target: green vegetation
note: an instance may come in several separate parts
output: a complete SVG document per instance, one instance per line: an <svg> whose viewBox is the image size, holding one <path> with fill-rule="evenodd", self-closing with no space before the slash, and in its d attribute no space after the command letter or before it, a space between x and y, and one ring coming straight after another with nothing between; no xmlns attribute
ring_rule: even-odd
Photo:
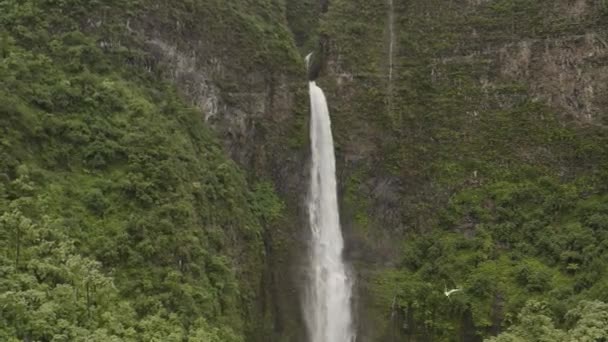
<svg viewBox="0 0 608 342"><path fill-rule="evenodd" d="M305 54L315 49L318 42L318 22L322 10L321 5L321 1L311 0L303 0L301 1L287 1L286 8L286 15L289 27L294 37L295 41Z"/></svg>
<svg viewBox="0 0 608 342"><path fill-rule="evenodd" d="M513 340L536 341L523 333L527 324L518 314L529 300L543 301L547 319L554 322L557 336L571 337L577 323L567 318L587 301L608 302L607 251L608 239L603 222L606 218L608 147L605 127L575 120L559 108L547 105L522 72L517 78L504 72L504 63L521 63L503 52L524 40L558 39L593 32L606 37L598 6L591 6L577 16L566 13L571 3L550 1L510 0L466 4L436 0L395 2L397 41L393 82L388 86L387 47L378 37L387 36L387 6L385 2L335 1L321 25L333 48L329 57L335 72L322 79L331 107L342 179L345 222L352 222L353 242L364 251L355 252L364 309L360 313L365 337L378 341L423 340L443 341L480 340L496 334L514 324ZM447 300L443 293L444 286L465 289ZM599 113L594 123L603 123L605 114ZM540 58L532 45L531 59ZM546 77L547 88L557 81Z"/></svg>
<svg viewBox="0 0 608 342"><path fill-rule="evenodd" d="M284 207L270 183L248 184L244 173L224 155L220 144L202 121L202 114L185 103L174 87L161 79L163 66L141 48L143 42L124 28L124 21L151 3L135 1L101 2L72 1L2 1L0 11L0 61L0 341L243 341L247 333L258 323L254 306L264 265L263 229L283 215ZM271 19L281 7L268 0L268 6L228 7L223 2L205 3L210 25L234 25L250 46L261 40L267 45L250 62L277 69L299 65L274 51L293 52L282 45L292 41ZM193 14L160 12L197 21ZM171 3L175 12L194 3ZM256 39L244 35L257 32Z"/></svg>
<svg viewBox="0 0 608 342"><path fill-rule="evenodd" d="M547 177L519 182L500 182L463 191L452 197L447 209L441 218L440 229L426 235L411 238L405 245L397 297L403 310L417 310L427 324L425 333L448 339L459 330L459 317L469 310L480 333L515 322L514 315L529 299L545 301L549 317L564 318L567 312L581 301L590 299L608 301L608 278L604 271L608 262L606 255L608 239L604 222L607 217L606 196L593 193L572 183L561 184ZM463 287L464 292L454 295L448 303L442 293L444 285Z"/></svg>
<svg viewBox="0 0 608 342"><path fill-rule="evenodd" d="M547 101L546 89L559 86L549 77L541 90L517 59L521 42L529 43L531 69L544 46L575 49L597 35L593 54L580 57L586 68L599 68L606 39L607 1L584 2L581 10L569 11L575 2L540 0L455 1L433 0L394 1L396 42L392 84L388 78L388 7L384 1L331 0L326 14L317 0L162 1L0 0L0 341L297 341L300 319L293 288L273 289L290 283L298 235L299 196L278 197L272 180L286 193L301 190L307 140L307 103L303 62L296 49L319 52L316 61L324 66L319 82L328 96L336 142L343 216L358 276L361 337L376 341L418 340L565 341L599 341L606 336L608 292L608 141L605 100L597 100L598 113L587 122ZM222 76L208 75L236 114L255 107L245 120L255 134L244 155L254 155L245 172L226 156L220 143L203 121L204 114L187 103L190 80L172 79L176 66L168 65L150 41L159 41L184 56L196 56L196 67ZM565 56L561 72L571 72L579 61ZM464 288L446 300L443 287ZM563 37L585 37L570 47Z"/></svg>
<svg viewBox="0 0 608 342"><path fill-rule="evenodd" d="M608 305L600 302L583 302L566 314L568 331L556 329L547 311L546 306L542 303L532 301L526 305L519 315L519 323L510 328L508 332L501 334L499 337L488 340L492 342L542 341L604 341L608 335Z"/></svg>
<svg viewBox="0 0 608 342"><path fill-rule="evenodd" d="M198 40L203 38L206 50L216 49L222 57L221 62L236 72L255 74L262 71L272 75L284 72L301 73L304 68L302 59L295 48L291 32L287 29L285 0L227 1L220 0L190 1L167 2L156 0L136 0L141 2L140 14L150 16L159 28L145 27L152 30L160 28L163 35L175 38L175 42L187 50L198 47Z"/></svg>

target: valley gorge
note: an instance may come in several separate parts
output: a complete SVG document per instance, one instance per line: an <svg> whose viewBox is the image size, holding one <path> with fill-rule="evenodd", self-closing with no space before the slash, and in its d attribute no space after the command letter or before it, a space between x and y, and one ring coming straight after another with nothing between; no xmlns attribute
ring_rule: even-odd
<svg viewBox="0 0 608 342"><path fill-rule="evenodd" d="M601 0L287 0L95 1L5 0L0 5L0 341L64 341L352 342L431 341L600 341L608 336L608 2ZM311 274L311 182L318 168L311 149L311 93L322 87L335 151L335 206L324 204L344 244L337 273L354 280L340 301L349 303L353 312L334 314L330 330L352 323L353 330L324 336L342 336L346 341L316 338L307 321L306 293ZM443 291L463 288L448 298ZM309 69L303 60L312 51Z"/></svg>

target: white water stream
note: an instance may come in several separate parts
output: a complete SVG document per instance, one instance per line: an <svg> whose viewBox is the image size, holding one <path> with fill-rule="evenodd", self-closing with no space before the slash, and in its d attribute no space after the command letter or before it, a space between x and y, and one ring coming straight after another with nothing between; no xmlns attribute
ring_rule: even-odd
<svg viewBox="0 0 608 342"><path fill-rule="evenodd" d="M310 280L307 286L305 301L305 315L311 342L352 342L356 339L353 327L351 308L352 281L342 255L344 246L339 217L336 183L334 146L328 107L324 93L314 82L309 82L311 110L310 135L312 155L310 190L308 202L309 220L312 235L310 247Z"/></svg>

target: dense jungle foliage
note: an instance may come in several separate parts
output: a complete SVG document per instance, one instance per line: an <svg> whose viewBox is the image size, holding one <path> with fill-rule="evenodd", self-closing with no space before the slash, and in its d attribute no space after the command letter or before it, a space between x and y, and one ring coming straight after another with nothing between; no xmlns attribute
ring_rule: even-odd
<svg viewBox="0 0 608 342"><path fill-rule="evenodd" d="M594 341L608 341L608 96L602 97L602 76L608 72L608 3L603 0L387 1L327 0L1 0L0 5L0 341L198 341L202 342L303 341L296 328L304 324L296 307L281 313L284 298L299 296L291 287L278 294L264 290L268 251L295 249L294 236L268 228L282 224L296 226L298 195L275 193L276 184L305 193L287 179L259 179L260 170L239 168L227 155L220 138L204 121L206 114L195 108L169 75L174 70L148 49L146 38L162 36L183 51L197 51L199 59L226 66L233 79L216 85L236 107L247 108L245 83L260 77L269 84L266 93L280 93L286 74L304 83L301 55L314 50L332 115L347 253L357 276L356 306L360 341ZM302 115L280 121L262 116L255 127L269 140L257 139L288 154L306 147L305 93L297 101L279 104ZM293 178L306 178L306 159L295 156L268 155L272 169L298 162ZM387 59L391 9L394 17L394 71L389 81ZM284 257L275 273L288 274L302 264ZM443 290L458 287L463 289L446 299ZM590 86L597 98L584 104ZM281 320L263 315L273 310Z"/></svg>
<svg viewBox="0 0 608 342"><path fill-rule="evenodd" d="M280 215L283 207L269 182L247 182L245 173L224 155L221 145L203 122L204 115L187 104L178 94L174 86L159 78L161 65L152 65L136 37L129 35L124 23L129 16L141 11L146 4L135 1L11 1L0 1L0 226L0 341L243 341L246 332L258 323L251 306L257 294L264 253L261 237L263 226ZM255 12L241 12L244 8L226 9L218 2L204 4L216 16L213 5L223 7L217 22L231 20L245 32L252 20L263 21ZM244 37L252 45L257 41Z"/></svg>
<svg viewBox="0 0 608 342"><path fill-rule="evenodd" d="M515 325L496 341L604 341L608 334L605 304L608 300L608 144L606 90L591 83L574 84L574 94L563 106L548 101L550 88L563 89L559 96L567 97L565 84L596 68L598 74L607 71L606 49L590 50L607 38L606 3L595 1L546 1L506 0L468 3L434 0L384 2L334 0L321 22L320 34L329 38L330 60L326 67L331 76L321 79L330 99L341 162L345 215L351 215L352 240L359 251L352 250L360 276L360 291L366 303L361 311L364 339L388 341L480 341ZM593 103L596 108L585 120L580 86L604 90ZM393 11L395 51L392 80L388 76L389 11ZM448 299L443 293L445 288L463 288Z"/></svg>

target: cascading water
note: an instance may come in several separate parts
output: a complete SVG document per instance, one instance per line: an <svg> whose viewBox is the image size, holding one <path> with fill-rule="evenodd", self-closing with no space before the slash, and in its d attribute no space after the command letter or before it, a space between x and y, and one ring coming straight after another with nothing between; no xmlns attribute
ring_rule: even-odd
<svg viewBox="0 0 608 342"><path fill-rule="evenodd" d="M307 323L311 342L353 342L355 338L352 325L351 303L352 281L349 275L342 255L344 244L340 225L336 186L334 147L329 112L325 96L321 89L312 80L309 84L311 108L310 136L312 155L310 190L308 202L309 221L312 234L310 250L310 279L307 289L305 307ZM308 65L310 55L306 59Z"/></svg>

